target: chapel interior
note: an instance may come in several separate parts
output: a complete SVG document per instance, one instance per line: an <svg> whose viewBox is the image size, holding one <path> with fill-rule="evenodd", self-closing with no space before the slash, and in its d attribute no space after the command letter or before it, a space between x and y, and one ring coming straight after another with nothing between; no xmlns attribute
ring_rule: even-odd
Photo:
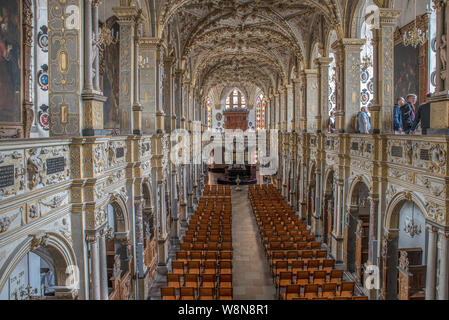
<svg viewBox="0 0 449 320"><path fill-rule="evenodd" d="M449 70L448 65L449 3L444 0L10 0L0 2L0 300L449 300ZM394 108L398 97L405 97L417 95L416 110L424 104L422 120L414 134L399 134L394 127ZM362 135L358 119L362 110L368 110L370 131Z"/></svg>

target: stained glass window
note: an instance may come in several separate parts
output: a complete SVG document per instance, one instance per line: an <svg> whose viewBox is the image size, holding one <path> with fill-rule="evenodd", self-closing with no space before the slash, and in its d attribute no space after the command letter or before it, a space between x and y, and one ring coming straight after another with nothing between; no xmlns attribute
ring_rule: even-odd
<svg viewBox="0 0 449 320"><path fill-rule="evenodd" d="M266 102L264 97L262 93L258 98L256 106L256 131L259 131L264 129L265 127L265 116Z"/></svg>
<svg viewBox="0 0 449 320"><path fill-rule="evenodd" d="M234 89L226 100L226 108L245 108L247 107L246 100L245 96L237 89Z"/></svg>
<svg viewBox="0 0 449 320"><path fill-rule="evenodd" d="M210 97L208 97L206 101L207 113L208 129L211 130L212 128L212 105Z"/></svg>
<svg viewBox="0 0 449 320"><path fill-rule="evenodd" d="M374 27L369 25L365 22L363 22L361 34L361 38L366 40L365 44L362 48L361 55L362 64L361 69L361 107L368 107L373 102L374 94L374 79L373 75L374 71L373 66L373 48L372 41L373 37L372 28Z"/></svg>

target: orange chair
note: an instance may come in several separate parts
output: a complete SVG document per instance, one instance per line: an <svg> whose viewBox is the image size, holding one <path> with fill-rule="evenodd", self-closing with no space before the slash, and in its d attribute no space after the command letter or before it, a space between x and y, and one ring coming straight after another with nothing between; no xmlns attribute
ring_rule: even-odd
<svg viewBox="0 0 449 320"><path fill-rule="evenodd" d="M214 274L202 274L201 277L201 282L202 280L201 286L204 288L215 288L216 286L216 275Z"/></svg>
<svg viewBox="0 0 449 320"><path fill-rule="evenodd" d="M351 297L354 295L355 283L353 282L342 282L341 286L340 287L340 296L343 297Z"/></svg>
<svg viewBox="0 0 449 320"><path fill-rule="evenodd" d="M332 270L330 274L330 279L329 281L333 283L336 283L337 285L341 285L343 278L343 271L341 270Z"/></svg>
<svg viewBox="0 0 449 320"><path fill-rule="evenodd" d="M322 267L322 269L326 271L327 273L331 273L331 272L335 267L335 260L327 259L328 260L323 260Z"/></svg>
<svg viewBox="0 0 449 320"><path fill-rule="evenodd" d="M304 286L304 297L308 299L312 299L318 297L318 294L319 286L315 284L309 284Z"/></svg>
<svg viewBox="0 0 449 320"><path fill-rule="evenodd" d="M221 261L220 264L220 274L232 274L232 262L230 261Z"/></svg>
<svg viewBox="0 0 449 320"><path fill-rule="evenodd" d="M198 289L199 285L198 276L197 274L186 274L184 277L184 287Z"/></svg>
<svg viewBox="0 0 449 320"><path fill-rule="evenodd" d="M278 277L281 272L287 272L288 270L288 261L278 261L275 265L275 266L274 270L273 275L275 278Z"/></svg>
<svg viewBox="0 0 449 320"><path fill-rule="evenodd" d="M201 265L199 261L188 261L187 267L188 269L188 274L200 274Z"/></svg>
<svg viewBox="0 0 449 320"><path fill-rule="evenodd" d="M181 286L181 278L180 274L167 274L167 283L168 287L173 288L179 289Z"/></svg>
<svg viewBox="0 0 449 320"><path fill-rule="evenodd" d="M336 296L337 286L335 283L326 283L322 285L322 297L325 297L330 299L335 297Z"/></svg>
<svg viewBox="0 0 449 320"><path fill-rule="evenodd" d="M180 289L180 299L183 300L196 300L195 292L194 288L188 287L184 287Z"/></svg>
<svg viewBox="0 0 449 320"><path fill-rule="evenodd" d="M309 272L307 271L298 271L296 275L296 284L300 285L304 285L309 284L310 276Z"/></svg>
<svg viewBox="0 0 449 320"><path fill-rule="evenodd" d="M291 271L296 275L298 271L303 271L304 269L304 261L302 260L296 260L291 262Z"/></svg>
<svg viewBox="0 0 449 320"><path fill-rule="evenodd" d="M364 301L369 300L368 296L354 296L353 295L352 300L357 301Z"/></svg>
<svg viewBox="0 0 449 320"><path fill-rule="evenodd" d="M179 295L176 294L176 289L174 288L166 287L162 287L161 290L161 294L162 300L179 300Z"/></svg>
<svg viewBox="0 0 449 320"><path fill-rule="evenodd" d="M282 296L283 300L292 300L300 297L301 290L301 286L299 285L290 285L286 287L286 291Z"/></svg>
<svg viewBox="0 0 449 320"><path fill-rule="evenodd" d="M322 284L326 283L327 272L323 270L313 271L312 278L313 284Z"/></svg>
<svg viewBox="0 0 449 320"><path fill-rule="evenodd" d="M203 287L199 289L199 300L215 300L215 289L213 288L205 288Z"/></svg>
<svg viewBox="0 0 449 320"><path fill-rule="evenodd" d="M182 262L187 263L188 259L188 252L186 251L180 251L176 252L176 260Z"/></svg>
<svg viewBox="0 0 449 320"><path fill-rule="evenodd" d="M204 274L216 274L217 268L217 262L215 261L205 261L204 266Z"/></svg>
<svg viewBox="0 0 449 320"><path fill-rule="evenodd" d="M311 272L313 272L319 270L320 266L320 261L318 260L308 260L307 265L307 270Z"/></svg>
<svg viewBox="0 0 449 320"><path fill-rule="evenodd" d="M185 271L184 270L184 262L178 261L172 261L172 270L173 274L175 274L184 275Z"/></svg>
<svg viewBox="0 0 449 320"><path fill-rule="evenodd" d="M232 261L233 259L232 251L221 251L220 256L220 258L221 260Z"/></svg>
<svg viewBox="0 0 449 320"><path fill-rule="evenodd" d="M233 292L232 288L219 288L218 300L233 300Z"/></svg>
<svg viewBox="0 0 449 320"><path fill-rule="evenodd" d="M278 289L278 295L280 298L281 293L281 289L293 284L293 273L291 272L280 272L279 277L279 278L277 281L276 285Z"/></svg>
<svg viewBox="0 0 449 320"><path fill-rule="evenodd" d="M219 277L219 288L232 288L232 275L228 274L220 274Z"/></svg>

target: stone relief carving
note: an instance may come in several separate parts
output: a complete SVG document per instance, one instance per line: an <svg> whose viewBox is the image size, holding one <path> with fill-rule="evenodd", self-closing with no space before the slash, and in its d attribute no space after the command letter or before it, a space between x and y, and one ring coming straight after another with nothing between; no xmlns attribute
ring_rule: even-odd
<svg viewBox="0 0 449 320"><path fill-rule="evenodd" d="M20 208L19 212L16 213L10 216L8 216L0 218L0 234L4 233L8 231L11 225L23 212L23 208Z"/></svg>

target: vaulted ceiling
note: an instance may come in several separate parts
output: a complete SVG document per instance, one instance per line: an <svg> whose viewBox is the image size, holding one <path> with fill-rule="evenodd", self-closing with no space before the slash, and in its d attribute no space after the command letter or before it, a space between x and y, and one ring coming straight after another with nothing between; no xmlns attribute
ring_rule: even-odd
<svg viewBox="0 0 449 320"><path fill-rule="evenodd" d="M342 25L338 0L197 0L168 0L160 2L160 13L161 37L166 40L166 45L173 50L174 54L183 65L186 72L185 77L205 94L217 86L244 85L252 84L267 92L272 88L277 88L279 84L285 84L292 78L291 71L309 67L307 63L311 50L312 44L323 39L330 29L339 29Z"/></svg>

